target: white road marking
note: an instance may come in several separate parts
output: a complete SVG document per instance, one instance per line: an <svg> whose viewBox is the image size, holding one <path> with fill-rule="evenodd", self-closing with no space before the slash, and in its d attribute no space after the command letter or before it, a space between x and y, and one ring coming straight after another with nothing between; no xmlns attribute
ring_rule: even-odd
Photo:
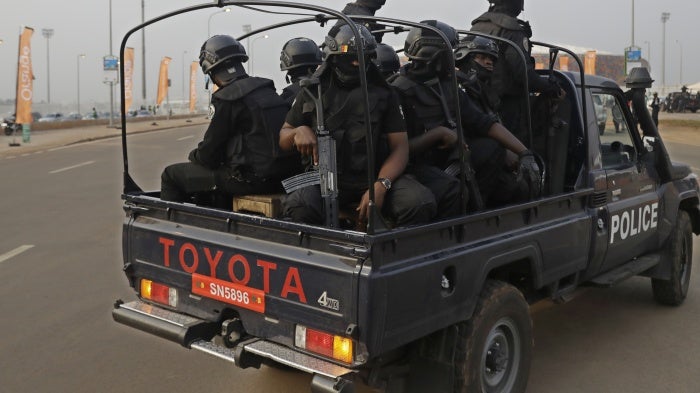
<svg viewBox="0 0 700 393"><path fill-rule="evenodd" d="M34 247L34 245L23 245L15 249L4 254L0 255L0 263L1 263L30 249Z"/></svg>
<svg viewBox="0 0 700 393"><path fill-rule="evenodd" d="M50 173L48 174L53 174L69 170L88 165L92 164L96 161L89 161L85 162L68 167L63 168L48 172Z"/></svg>
<svg viewBox="0 0 700 393"><path fill-rule="evenodd" d="M187 136L180 138L178 138L177 141L181 141L183 140L195 138L194 137L193 135L189 135L191 136Z"/></svg>

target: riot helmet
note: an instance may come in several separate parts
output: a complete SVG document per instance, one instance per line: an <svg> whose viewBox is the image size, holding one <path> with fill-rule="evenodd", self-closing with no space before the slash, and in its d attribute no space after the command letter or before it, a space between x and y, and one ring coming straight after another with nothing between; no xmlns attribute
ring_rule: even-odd
<svg viewBox="0 0 700 393"><path fill-rule="evenodd" d="M303 37L298 37L290 40L285 43L282 49L280 57L280 69L283 71L287 71L302 67L316 67L322 63L322 53L317 44L311 39Z"/></svg>
<svg viewBox="0 0 700 393"><path fill-rule="evenodd" d="M377 53L376 57L373 61L377 66L384 77L386 78L396 73L400 69L401 65L399 57L396 51L389 45L384 43L377 44L376 54Z"/></svg>
<svg viewBox="0 0 700 393"><path fill-rule="evenodd" d="M203 72L207 75L212 69L229 60L233 60L242 63L247 61L248 59L245 49L237 40L230 36L226 35L215 35L208 39L201 47L199 58L199 62Z"/></svg>
<svg viewBox="0 0 700 393"><path fill-rule="evenodd" d="M406 38L404 46L404 53L412 62L409 72L420 78L429 77L436 74L442 74L449 71L447 61L447 56L453 56L452 48L457 44L457 34L454 28L442 22L434 20L421 21L421 23L437 28L446 36L449 42L445 42L436 32L428 28L414 27L410 30Z"/></svg>
<svg viewBox="0 0 700 393"><path fill-rule="evenodd" d="M340 82L348 84L356 84L360 81L359 69L356 63L358 59L359 47L363 49L365 57L365 64L368 68L372 63L372 60L376 55L377 44L371 32L363 25L355 24L360 34L360 42L359 44L349 24L335 25L329 32L325 39L323 51L323 60L329 64Z"/></svg>
<svg viewBox="0 0 700 393"><path fill-rule="evenodd" d="M226 35L215 35L208 39L202 46L200 51L199 62L203 72L211 76L215 83L221 87L230 83L235 80L247 75L241 63L248 61L248 57L243 46L237 40L230 36Z"/></svg>
<svg viewBox="0 0 700 393"><path fill-rule="evenodd" d="M476 54L481 54L490 57L495 65L499 57L499 48L495 41L489 38L473 35L471 35L460 41L455 50L455 63L457 68L466 73L473 69L476 72L479 78L483 80L491 77L493 70L486 67L476 59Z"/></svg>
<svg viewBox="0 0 700 393"><path fill-rule="evenodd" d="M280 69L287 72L286 78L288 82L297 82L300 78L312 74L322 62L322 53L318 46L313 40L303 37L298 37L290 40L285 43L282 49L280 57Z"/></svg>

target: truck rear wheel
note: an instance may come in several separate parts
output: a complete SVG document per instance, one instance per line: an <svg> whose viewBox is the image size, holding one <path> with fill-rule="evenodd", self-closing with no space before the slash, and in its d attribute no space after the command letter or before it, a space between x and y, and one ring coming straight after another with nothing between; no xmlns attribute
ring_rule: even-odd
<svg viewBox="0 0 700 393"><path fill-rule="evenodd" d="M678 214L676 225L671 234L662 256L664 260L663 263L670 263L671 278L667 280L661 279L652 279L652 284L653 294L656 301L661 304L675 306L682 304L687 294L690 282L690 278L692 265L692 229L689 217L687 212L681 210Z"/></svg>
<svg viewBox="0 0 700 393"><path fill-rule="evenodd" d="M518 393L525 392L529 375L533 347L532 324L528 305L521 293L513 286L503 282L488 280L477 303L474 314L470 320L459 324L459 333L455 355L455 393Z"/></svg>

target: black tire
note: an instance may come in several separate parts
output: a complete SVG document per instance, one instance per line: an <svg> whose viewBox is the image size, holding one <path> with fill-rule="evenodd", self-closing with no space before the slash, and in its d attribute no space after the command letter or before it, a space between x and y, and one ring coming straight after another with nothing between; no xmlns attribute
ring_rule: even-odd
<svg viewBox="0 0 700 393"><path fill-rule="evenodd" d="M662 255L662 263L666 263L670 264L671 276L670 280L658 279L652 279L652 287L655 300L659 303L664 305L677 306L683 303L686 297L689 288L692 265L692 229L688 213L682 210L678 213L676 225L671 234Z"/></svg>
<svg viewBox="0 0 700 393"><path fill-rule="evenodd" d="M483 289L471 319L458 325L459 333L455 357L455 380L454 393L520 393L525 392L529 376L533 346L532 323L528 305L521 293L513 286L503 282L488 280Z"/></svg>

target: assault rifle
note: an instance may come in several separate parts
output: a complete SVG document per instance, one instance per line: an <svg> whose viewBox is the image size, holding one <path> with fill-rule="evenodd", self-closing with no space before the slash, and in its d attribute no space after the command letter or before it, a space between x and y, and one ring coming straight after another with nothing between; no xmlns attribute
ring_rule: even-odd
<svg viewBox="0 0 700 393"><path fill-rule="evenodd" d="M283 180L282 184L286 192L290 193L295 190L312 185L320 185L320 191L324 202L325 218L325 226L337 228L339 224L337 199L338 195L336 152L336 143L325 126L320 82L318 78L308 78L300 81L303 92L309 96L314 103L316 110L317 124L314 130L317 138L318 163L312 170ZM317 96L309 89L313 86L317 86Z"/></svg>

